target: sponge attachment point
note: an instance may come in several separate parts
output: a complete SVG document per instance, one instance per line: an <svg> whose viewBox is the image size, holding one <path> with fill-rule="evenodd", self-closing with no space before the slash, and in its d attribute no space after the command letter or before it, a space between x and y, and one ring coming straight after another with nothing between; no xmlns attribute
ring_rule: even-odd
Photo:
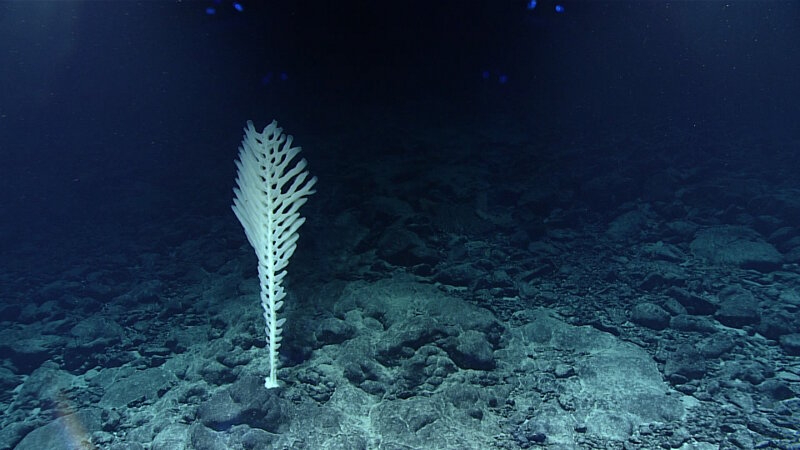
<svg viewBox="0 0 800 450"><path fill-rule="evenodd" d="M282 338L284 318L278 319L278 314L286 294L282 285L289 259L296 249L296 242L299 237L298 230L305 220L299 213L299 209L313 193L317 178L309 176L306 159L295 160L302 148L292 146L293 136L284 134L275 120L260 133L255 130L252 121L248 121L236 163L237 175L232 208L243 227L248 240L257 255L261 303L264 313L267 348L269 355L269 373L264 384L268 388L277 387L278 352Z"/></svg>

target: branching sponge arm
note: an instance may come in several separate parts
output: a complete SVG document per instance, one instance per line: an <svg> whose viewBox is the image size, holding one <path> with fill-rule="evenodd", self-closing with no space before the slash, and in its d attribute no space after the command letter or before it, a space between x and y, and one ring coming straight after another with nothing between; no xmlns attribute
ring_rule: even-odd
<svg viewBox="0 0 800 450"><path fill-rule="evenodd" d="M285 292L281 283L286 274L285 267L296 248L297 232L305 220L298 212L300 208L314 192L313 187L317 180L316 176L310 178L305 158L294 163L294 158L300 153L301 147L291 147L293 137L284 135L275 120L260 133L255 130L252 121L248 121L236 164L237 168L236 188L232 208L257 256L261 293L261 302L264 312L267 347L269 354L269 373L264 384L268 388L277 387L278 350L280 346L282 329L285 319L278 319L277 314L283 304Z"/></svg>

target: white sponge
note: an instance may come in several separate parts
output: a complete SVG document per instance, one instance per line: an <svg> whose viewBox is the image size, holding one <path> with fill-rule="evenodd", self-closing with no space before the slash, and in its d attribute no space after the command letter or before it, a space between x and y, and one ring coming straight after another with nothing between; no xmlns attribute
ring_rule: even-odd
<svg viewBox="0 0 800 450"><path fill-rule="evenodd" d="M317 181L316 177L308 178L307 161L292 162L302 148L291 146L293 138L283 134L275 120L260 133L255 130L252 121L248 121L236 164L238 170L232 208L243 227L249 242L253 247L258 258L258 271L261 289L261 303L264 311L266 338L269 355L269 372L265 382L265 388L278 387L277 376L278 356L284 319L278 319L277 314L283 304L282 300L286 295L281 283L286 274L285 268L296 248L297 230L306 220L298 214L299 208L307 201L307 197L315 192L312 188Z"/></svg>

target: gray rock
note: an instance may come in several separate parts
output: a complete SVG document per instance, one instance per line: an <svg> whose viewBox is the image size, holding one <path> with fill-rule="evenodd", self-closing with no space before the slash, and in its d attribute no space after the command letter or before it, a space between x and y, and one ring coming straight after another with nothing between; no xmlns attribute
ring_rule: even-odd
<svg viewBox="0 0 800 450"><path fill-rule="evenodd" d="M710 263L725 266L733 266L767 272L777 269L783 261L782 255L770 244L762 239L759 234L749 228L737 226L721 226L698 231L690 246L692 252L696 257L704 259Z"/></svg>
<svg viewBox="0 0 800 450"><path fill-rule="evenodd" d="M670 317L669 313L659 306L652 303L642 303L634 306L631 312L631 320L635 323L657 330L662 330L669 326L670 321Z"/></svg>

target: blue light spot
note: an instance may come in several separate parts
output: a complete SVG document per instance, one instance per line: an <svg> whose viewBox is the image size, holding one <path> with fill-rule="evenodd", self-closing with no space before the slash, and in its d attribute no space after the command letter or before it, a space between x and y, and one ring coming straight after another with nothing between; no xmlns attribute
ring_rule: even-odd
<svg viewBox="0 0 800 450"><path fill-rule="evenodd" d="M281 72L279 76L282 82L288 80L288 74L285 72Z"/></svg>
<svg viewBox="0 0 800 450"><path fill-rule="evenodd" d="M490 74L489 71L484 71L486 70L482 71L481 75L484 80L488 80L490 78Z"/></svg>
<svg viewBox="0 0 800 450"><path fill-rule="evenodd" d="M216 9L213 7L207 7L205 11L207 15L213 15L216 13Z"/></svg>
<svg viewBox="0 0 800 450"><path fill-rule="evenodd" d="M508 76L504 74L500 74L498 77L498 82L501 84L505 84L508 80Z"/></svg>
<svg viewBox="0 0 800 450"><path fill-rule="evenodd" d="M272 80L273 75L272 72L268 72L267 74L262 77L261 81L262 85L269 85Z"/></svg>
<svg viewBox="0 0 800 450"><path fill-rule="evenodd" d="M555 11L558 13L563 13L565 9L564 9L563 5L557 4L555 7Z"/></svg>
<svg viewBox="0 0 800 450"><path fill-rule="evenodd" d="M241 3L237 2L234 2L233 4L234 10L235 8L238 12L242 12L244 8Z"/></svg>
<svg viewBox="0 0 800 450"><path fill-rule="evenodd" d="M537 5L537 1L535 0L529 0L529 2L527 4L527 9L529 10L533 10Z"/></svg>

